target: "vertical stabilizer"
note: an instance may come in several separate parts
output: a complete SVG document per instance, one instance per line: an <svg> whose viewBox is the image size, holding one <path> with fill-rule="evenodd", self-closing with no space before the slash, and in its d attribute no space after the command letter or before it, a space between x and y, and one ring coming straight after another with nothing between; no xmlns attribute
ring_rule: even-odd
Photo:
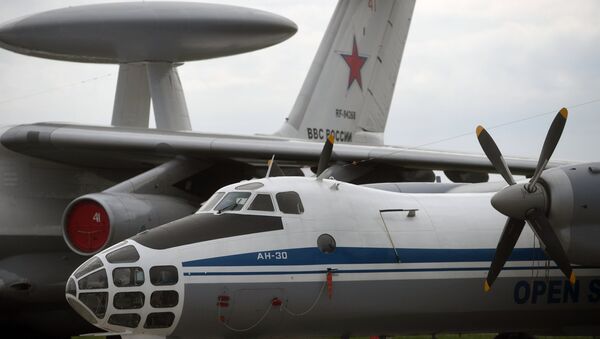
<svg viewBox="0 0 600 339"><path fill-rule="evenodd" d="M377 145L383 144L383 136L401 60L416 0L340 0L336 8L298 97L288 118L276 135L311 140L324 140L330 132L334 133L337 142Z"/></svg>

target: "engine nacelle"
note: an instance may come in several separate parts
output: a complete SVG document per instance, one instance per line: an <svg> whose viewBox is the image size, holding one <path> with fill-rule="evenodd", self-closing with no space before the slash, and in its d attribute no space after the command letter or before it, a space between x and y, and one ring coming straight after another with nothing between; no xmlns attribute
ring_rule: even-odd
<svg viewBox="0 0 600 339"><path fill-rule="evenodd" d="M571 263L582 265L600 265L600 206L600 163L588 163L572 166L549 169L543 172L542 178L549 194L550 206L548 216L551 223L558 235Z"/></svg>
<svg viewBox="0 0 600 339"><path fill-rule="evenodd" d="M104 192L85 195L76 199L68 205L63 215L63 237L70 248L75 252L82 255L92 255L111 245L130 237L144 230L158 226L194 213L198 207L184 199L161 195L121 193L108 193Z"/></svg>

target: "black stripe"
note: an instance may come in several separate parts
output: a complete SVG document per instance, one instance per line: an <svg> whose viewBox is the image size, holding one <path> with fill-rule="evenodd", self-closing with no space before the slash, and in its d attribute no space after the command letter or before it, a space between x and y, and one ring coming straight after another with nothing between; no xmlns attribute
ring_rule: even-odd
<svg viewBox="0 0 600 339"><path fill-rule="evenodd" d="M211 240L236 236L278 230L283 230L281 217L271 216L251 215L247 215L227 213L217 215L210 213L202 213L189 216L141 233L131 239L143 245L155 249L163 249Z"/></svg>

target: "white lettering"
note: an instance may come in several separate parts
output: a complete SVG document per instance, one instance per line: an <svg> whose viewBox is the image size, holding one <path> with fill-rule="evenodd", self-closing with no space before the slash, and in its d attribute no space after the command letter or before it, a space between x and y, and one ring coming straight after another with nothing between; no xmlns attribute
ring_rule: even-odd
<svg viewBox="0 0 600 339"><path fill-rule="evenodd" d="M96 212L93 216L92 218L95 222L100 223L101 221L101 216L99 212Z"/></svg>

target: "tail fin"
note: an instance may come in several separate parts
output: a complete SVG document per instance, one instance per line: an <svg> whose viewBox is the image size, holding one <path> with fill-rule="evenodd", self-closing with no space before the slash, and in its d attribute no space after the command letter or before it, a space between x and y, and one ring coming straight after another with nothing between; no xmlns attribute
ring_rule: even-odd
<svg viewBox="0 0 600 339"><path fill-rule="evenodd" d="M290 114L276 135L311 140L324 140L331 131L335 134L336 141L341 142L375 145L383 144L383 136L401 60L416 0L362 0L358 1L340 0L336 8L298 97Z"/></svg>

